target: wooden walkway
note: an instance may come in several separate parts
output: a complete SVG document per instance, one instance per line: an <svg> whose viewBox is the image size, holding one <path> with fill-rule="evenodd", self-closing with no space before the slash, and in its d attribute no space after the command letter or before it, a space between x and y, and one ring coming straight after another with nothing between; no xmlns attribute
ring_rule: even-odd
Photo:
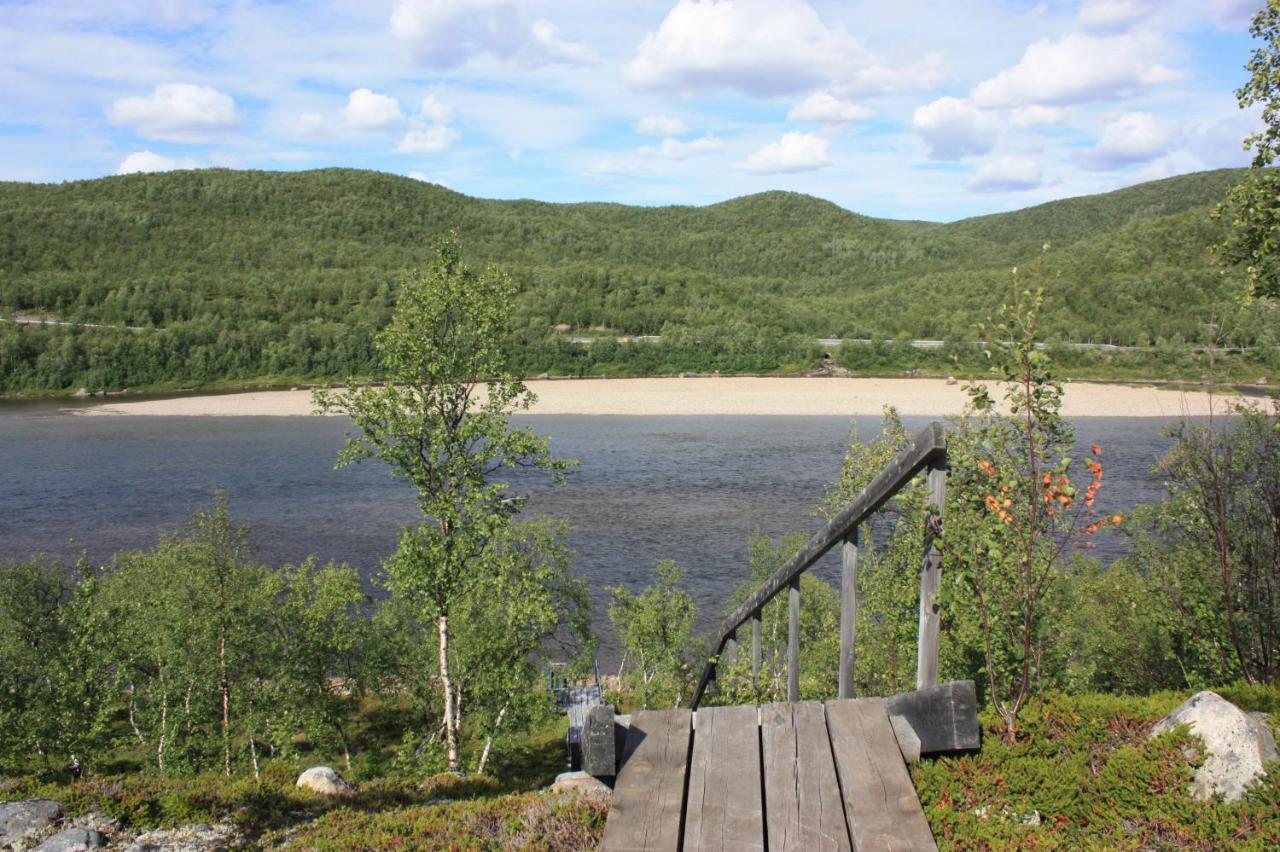
<svg viewBox="0 0 1280 852"><path fill-rule="evenodd" d="M849 699L832 701L701 708L695 716L688 710L636 712L631 718L604 837L605 850L823 850L857 852L937 849L906 767L884 701L877 699Z"/></svg>

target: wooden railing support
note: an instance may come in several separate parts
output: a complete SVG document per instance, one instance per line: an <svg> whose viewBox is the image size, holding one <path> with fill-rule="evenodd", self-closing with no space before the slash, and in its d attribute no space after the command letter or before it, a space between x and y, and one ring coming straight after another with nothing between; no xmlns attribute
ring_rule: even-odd
<svg viewBox="0 0 1280 852"><path fill-rule="evenodd" d="M918 652L916 689L923 689L937 685L938 671L940 608L938 600L941 570L941 553L938 541L942 531L947 469L945 464L932 464L928 471L928 491L925 524L925 538L920 587Z"/></svg>
<svg viewBox="0 0 1280 852"><path fill-rule="evenodd" d="M736 631L727 641L724 654L725 658L726 667L730 669L735 668L737 661L737 650Z"/></svg>
<svg viewBox="0 0 1280 852"><path fill-rule="evenodd" d="M753 680L758 686L762 661L762 625L761 610L756 610L752 616L752 672Z"/></svg>
<svg viewBox="0 0 1280 852"><path fill-rule="evenodd" d="M789 595L788 657L788 702L799 702L799 633L800 611L800 584L799 575L791 580Z"/></svg>
<svg viewBox="0 0 1280 852"><path fill-rule="evenodd" d="M929 468L931 492L940 508L944 497L945 469L947 455L945 430L941 423L934 422L921 431L864 489L836 514L724 621L691 699L690 706L696 711L706 690L715 679L717 665L730 642L735 640L737 629L753 618L753 673L759 673L759 654L756 647L761 609L785 588L791 587L791 632L789 636L789 695L798 697L798 577L837 543L845 541L855 534L855 530L922 470ZM921 661L928 657L928 665L918 665L918 673L932 672L930 683L936 682L937 658L937 619L936 586L941 556L936 556L923 571L934 586L927 596L930 623L926 625L924 597L921 606ZM847 646L850 652L847 673L842 661L846 689L852 690L853 652L852 629L856 615L855 599L849 610L850 641ZM935 520L940 529L939 513ZM933 649L926 654L926 644ZM856 587L856 562L854 576Z"/></svg>
<svg viewBox="0 0 1280 852"><path fill-rule="evenodd" d="M856 656L857 571L858 555L858 530L856 526L844 541L842 552L840 640L838 672L838 699L850 699L854 697L854 680Z"/></svg>

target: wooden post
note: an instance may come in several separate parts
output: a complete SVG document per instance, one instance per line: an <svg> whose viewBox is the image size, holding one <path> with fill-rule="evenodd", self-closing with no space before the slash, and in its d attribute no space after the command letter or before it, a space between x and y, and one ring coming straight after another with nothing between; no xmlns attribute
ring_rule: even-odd
<svg viewBox="0 0 1280 852"><path fill-rule="evenodd" d="M789 601L788 657L788 702L799 702L799 632L800 610L800 580L798 575L790 582Z"/></svg>
<svg viewBox="0 0 1280 852"><path fill-rule="evenodd" d="M758 683L762 660L762 634L761 611L757 609L753 614L751 619L752 625L752 669L753 681Z"/></svg>
<svg viewBox="0 0 1280 852"><path fill-rule="evenodd" d="M840 641L838 673L838 699L850 699L854 697L854 682L856 651L857 573L858 551L858 530L856 526L843 543L842 556Z"/></svg>
<svg viewBox="0 0 1280 852"><path fill-rule="evenodd" d="M928 470L928 503L930 507L925 519L925 552L921 570L917 674L916 689L922 689L936 685L938 676L939 608L937 597L940 586L941 554L937 541L942 529L946 490L946 468L945 463L931 465Z"/></svg>
<svg viewBox="0 0 1280 852"><path fill-rule="evenodd" d="M723 657L726 669L730 670L736 665L737 659L737 653L736 630L727 641L724 652Z"/></svg>

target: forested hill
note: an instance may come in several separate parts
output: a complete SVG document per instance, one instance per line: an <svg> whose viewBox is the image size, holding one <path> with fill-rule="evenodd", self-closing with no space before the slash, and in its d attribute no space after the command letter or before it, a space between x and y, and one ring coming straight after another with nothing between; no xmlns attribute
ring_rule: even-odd
<svg viewBox="0 0 1280 852"><path fill-rule="evenodd" d="M427 259L436 236L456 227L473 262L496 262L511 273L521 289L516 312L522 366L535 370L575 357L553 326L602 327L628 334L664 334L664 349L684 341L704 352L734 351L743 357L707 366L764 370L782 365L800 342L814 337L967 339L1005 295L1009 266L1028 264L1051 241L1054 299L1045 334L1061 339L1145 343L1161 338L1196 338L1232 283L1213 266L1206 249L1218 236L1208 212L1240 173L1226 170L1177 177L1109 193L942 225L867 218L811 196L772 191L699 208L477 200L441 187L386 174L341 169L286 173L210 169L46 185L0 183L0 318L35 315L62 321L148 328L142 332L0 323L0 390L209 382L224 379L329 377L376 372L369 340L389 314L395 280ZM678 366L672 350L630 369ZM1244 316L1232 328L1240 340L1259 334ZM612 357L601 345L595 361Z"/></svg>

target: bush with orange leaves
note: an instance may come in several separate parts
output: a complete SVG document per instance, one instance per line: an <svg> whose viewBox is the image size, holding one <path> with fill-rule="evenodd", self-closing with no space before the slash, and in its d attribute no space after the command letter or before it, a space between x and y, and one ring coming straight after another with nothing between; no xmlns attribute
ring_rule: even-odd
<svg viewBox="0 0 1280 852"><path fill-rule="evenodd" d="M1047 598L1067 556L1104 527L1123 522L1121 515L1101 515L1095 504L1103 484L1102 448L1096 445L1082 465L1072 459L1073 435L1069 424L1061 415L1062 386L1055 377L1049 355L1037 348L1037 324L1045 301L1041 257L1033 273L1034 284L1024 287L1015 268L1013 298L986 333L997 386L1002 390L1002 406L998 406L987 383L974 383L967 387L971 402L965 416L957 419L950 445L952 482L944 535L944 577L950 577L944 599L955 644L981 659L987 696L1000 718L1007 738L1015 737L1018 713L1041 683L1046 647Z"/></svg>

